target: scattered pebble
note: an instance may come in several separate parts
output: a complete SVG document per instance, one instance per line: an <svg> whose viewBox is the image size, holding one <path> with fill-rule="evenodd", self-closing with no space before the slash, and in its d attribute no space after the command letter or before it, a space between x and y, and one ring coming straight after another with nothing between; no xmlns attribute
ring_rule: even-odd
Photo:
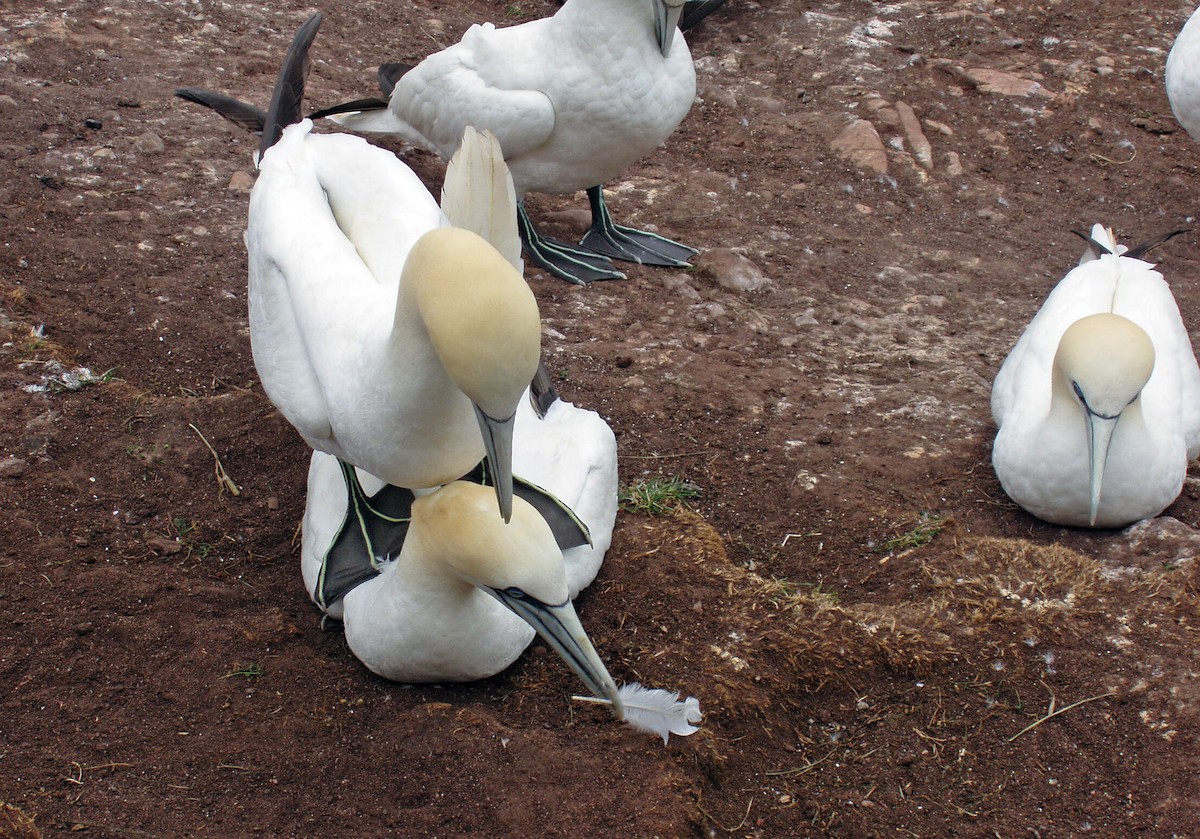
<svg viewBox="0 0 1200 839"><path fill-rule="evenodd" d="M695 264L697 273L714 280L721 287L733 292L754 292L763 290L772 286L771 281L752 260L727 248L717 248L702 253L696 260Z"/></svg>
<svg viewBox="0 0 1200 839"><path fill-rule="evenodd" d="M888 159L884 145L877 130L870 121L863 119L856 119L833 140L831 147L836 154L857 167L879 175L886 175L888 171Z"/></svg>
<svg viewBox="0 0 1200 839"><path fill-rule="evenodd" d="M137 137L134 141L134 146L137 151L146 154L157 153L162 152L165 148L165 144L162 138L152 131L147 131Z"/></svg>

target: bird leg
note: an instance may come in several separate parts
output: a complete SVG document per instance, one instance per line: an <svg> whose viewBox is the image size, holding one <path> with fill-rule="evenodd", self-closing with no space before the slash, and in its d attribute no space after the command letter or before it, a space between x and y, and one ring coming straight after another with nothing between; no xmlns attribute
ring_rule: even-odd
<svg viewBox="0 0 1200 839"><path fill-rule="evenodd" d="M525 209L523 201L517 201L519 235L522 241L524 253L529 259L555 276L577 285L588 285L597 280L623 279L627 276L616 269L608 258L599 253L548 237L543 237L535 231Z"/></svg>
<svg viewBox="0 0 1200 839"><path fill-rule="evenodd" d="M695 249L653 233L616 225L612 220L604 200L601 185L587 189L592 215L592 226L582 240L582 245L596 252L613 258L637 263L671 267L689 267L687 260L699 252Z"/></svg>

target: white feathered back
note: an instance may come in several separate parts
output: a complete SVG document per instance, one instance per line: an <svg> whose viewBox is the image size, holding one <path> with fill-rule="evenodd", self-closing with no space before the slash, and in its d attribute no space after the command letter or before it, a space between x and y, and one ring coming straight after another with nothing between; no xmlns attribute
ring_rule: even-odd
<svg viewBox="0 0 1200 839"><path fill-rule="evenodd" d="M479 235L491 244L519 271L524 271L517 222L515 189L498 140L490 131L479 131L468 125L459 147L448 164L441 197L441 208L453 226L469 230Z"/></svg>

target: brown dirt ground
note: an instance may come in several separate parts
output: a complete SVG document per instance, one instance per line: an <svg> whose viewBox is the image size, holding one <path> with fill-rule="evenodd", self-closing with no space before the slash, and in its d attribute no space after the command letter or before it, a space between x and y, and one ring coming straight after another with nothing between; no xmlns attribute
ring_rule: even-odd
<svg viewBox="0 0 1200 839"><path fill-rule="evenodd" d="M315 8L291 2L13 0L0 7L0 331L0 503L0 836L749 836L1192 836L1200 834L1197 530L1200 502L1195 478L1163 519L1127 532L1078 532L1041 524L1006 501L990 467L989 382L1026 321L1081 250L1071 231L1102 220L1135 241L1192 221L1200 150L1173 122L1161 83L1165 52L1191 8L1188 2L865 0L733 0L688 37L700 66L700 101L665 147L612 184L614 213L708 249L737 247L772 280L764 291L731 292L703 273L631 268L629 281L579 289L528 271L546 321L546 354L567 398L604 413L618 434L624 477L683 476L704 495L674 518L623 514L605 568L578 608L612 674L700 696L706 715L703 732L663 745L569 701L575 679L541 644L496 678L467 686L402 686L376 679L352 658L336 625L323 629L297 573L306 448L260 393L248 348L243 231L253 138L169 96L181 84L205 86L263 103L292 30ZM454 40L472 21L533 19L554 10L545 0L328 1L309 88L314 107L369 93L379 60L413 60ZM829 144L853 116L872 120L888 144L889 177L855 170ZM1200 326L1200 259L1193 234L1157 251L1188 323ZM879 99L912 106L932 146L933 171L917 166ZM578 235L580 197L534 197L529 204L553 234ZM965 81L979 67L1039 80L1045 95L1000 96ZM393 145L435 189L443 171L435 158ZM242 493L222 491L203 434ZM101 381L69 378L82 365Z"/></svg>

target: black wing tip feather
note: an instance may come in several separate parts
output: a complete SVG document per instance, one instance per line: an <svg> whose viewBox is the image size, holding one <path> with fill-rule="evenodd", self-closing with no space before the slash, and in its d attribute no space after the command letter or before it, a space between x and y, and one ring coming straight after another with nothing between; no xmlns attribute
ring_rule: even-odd
<svg viewBox="0 0 1200 839"><path fill-rule="evenodd" d="M1125 251L1122 256L1134 259L1141 259L1150 251L1173 238L1186 233L1192 232L1192 228L1179 228L1160 234ZM1111 254L1112 252L1108 247L1092 238L1090 233L1077 230L1070 231L1083 239L1095 250L1100 254Z"/></svg>
<svg viewBox="0 0 1200 839"><path fill-rule="evenodd" d="M224 118L237 125L253 132L262 132L266 116L265 112L254 106L228 96L203 89L187 87L176 89L173 96L209 108Z"/></svg>
<svg viewBox="0 0 1200 839"><path fill-rule="evenodd" d="M366 111L387 109L389 103L381 99L372 97L354 100L314 111L309 114L310 119L318 119L344 113L354 113Z"/></svg>
<svg viewBox="0 0 1200 839"><path fill-rule="evenodd" d="M691 29L724 3L726 0L698 0L698 2L690 2L685 5L685 10L680 20L679 29L685 32Z"/></svg>
<svg viewBox="0 0 1200 839"><path fill-rule="evenodd" d="M299 121L306 80L310 67L309 50L324 16L318 12L309 18L296 32L277 78L270 106L267 112L263 132L263 139L260 148L260 160L267 150L278 141L286 127Z"/></svg>
<svg viewBox="0 0 1200 839"><path fill-rule="evenodd" d="M554 387L548 369L540 362L530 385L530 398L534 409L539 418L544 418L549 409L560 397Z"/></svg>
<svg viewBox="0 0 1200 839"><path fill-rule="evenodd" d="M1135 246L1127 251L1124 256L1132 258L1140 258L1156 247L1177 236L1191 232L1191 228L1180 228L1163 233Z"/></svg>
<svg viewBox="0 0 1200 839"><path fill-rule="evenodd" d="M416 65L395 62L381 64L378 69L378 79L380 88L385 96L389 97L400 79Z"/></svg>

